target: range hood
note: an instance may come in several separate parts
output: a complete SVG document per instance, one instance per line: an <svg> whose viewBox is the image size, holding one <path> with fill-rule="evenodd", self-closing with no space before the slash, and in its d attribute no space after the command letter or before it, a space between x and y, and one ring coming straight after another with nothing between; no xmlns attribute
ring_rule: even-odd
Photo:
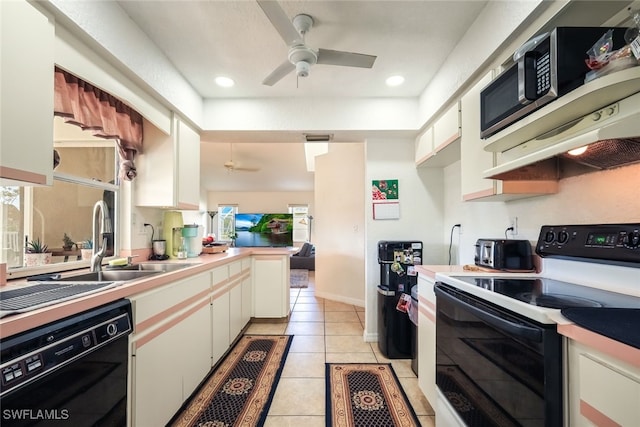
<svg viewBox="0 0 640 427"><path fill-rule="evenodd" d="M502 151L497 154L497 166L485 171L482 177L503 180L552 180L594 171L619 167L640 162L640 88L634 88L627 97L588 113L548 130L543 125L552 121L553 117L566 116L566 110L575 111L589 104L588 99L581 103L580 98L554 109L551 103L545 112L540 111L539 117L534 117L511 133L488 141L484 148L490 151ZM519 144L513 143L515 135L529 135L537 130L542 133ZM587 147L582 154L572 155L567 152ZM599 97L597 93L588 95L592 100ZM504 147L507 140L512 141L509 146Z"/></svg>

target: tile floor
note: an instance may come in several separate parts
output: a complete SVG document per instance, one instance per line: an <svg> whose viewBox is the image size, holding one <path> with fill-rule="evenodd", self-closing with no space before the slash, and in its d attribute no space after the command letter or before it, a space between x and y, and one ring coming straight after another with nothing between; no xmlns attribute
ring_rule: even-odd
<svg viewBox="0 0 640 427"><path fill-rule="evenodd" d="M368 343L363 341L364 308L317 298L314 294L313 272L310 273L309 288L291 289L291 302L292 314L288 323L252 323L245 333L266 334L290 334L295 335L264 427L325 427L325 363L345 363L356 362L379 363L391 363L422 425L426 427L435 427L435 415L431 406L419 389L417 379L410 366L410 360L399 359L391 360L381 355L376 343Z"/></svg>

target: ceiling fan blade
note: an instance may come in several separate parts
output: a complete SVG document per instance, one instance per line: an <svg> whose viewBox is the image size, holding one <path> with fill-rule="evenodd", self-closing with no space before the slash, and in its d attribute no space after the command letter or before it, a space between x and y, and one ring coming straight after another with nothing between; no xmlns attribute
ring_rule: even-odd
<svg viewBox="0 0 640 427"><path fill-rule="evenodd" d="M324 49L319 49L317 63L320 64L334 65L367 68L372 68L377 57L376 56L363 54L340 51Z"/></svg>
<svg viewBox="0 0 640 427"><path fill-rule="evenodd" d="M289 46L303 43L301 36L293 25L291 19L286 14L279 4L275 1L269 0L257 0L257 2L269 20L278 32L288 47Z"/></svg>
<svg viewBox="0 0 640 427"><path fill-rule="evenodd" d="M288 61L285 61L279 66L268 76L263 80L262 84L265 85L272 86L296 68L294 65Z"/></svg>
<svg viewBox="0 0 640 427"><path fill-rule="evenodd" d="M260 170L259 168L245 167L235 167L234 170L237 171L255 172Z"/></svg>

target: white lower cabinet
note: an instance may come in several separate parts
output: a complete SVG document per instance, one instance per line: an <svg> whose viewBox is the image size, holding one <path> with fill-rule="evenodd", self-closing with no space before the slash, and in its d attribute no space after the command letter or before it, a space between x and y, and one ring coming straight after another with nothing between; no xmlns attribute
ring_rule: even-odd
<svg viewBox="0 0 640 427"><path fill-rule="evenodd" d="M569 385L569 425L577 427L588 426L640 426L640 364L634 365L627 363L573 340L568 340L568 350L567 365Z"/></svg>
<svg viewBox="0 0 640 427"><path fill-rule="evenodd" d="M238 280L233 286L229 292L230 310L229 316L230 320L230 327L229 332L231 342L240 334L244 325L242 322L242 282Z"/></svg>
<svg viewBox="0 0 640 427"><path fill-rule="evenodd" d="M230 330L230 304L229 291L216 295L214 295L211 307L212 344L212 365L216 363L228 349L231 341L229 332Z"/></svg>
<svg viewBox="0 0 640 427"><path fill-rule="evenodd" d="M289 297L290 293L289 288L289 262L288 255L257 255L253 257L252 271L253 291L254 316L258 318L284 318L288 316L290 310Z"/></svg>
<svg viewBox="0 0 640 427"><path fill-rule="evenodd" d="M418 382L420 388L432 407L435 407L437 392L435 378L436 352L436 334L435 311L436 303L434 291L434 281L422 275L418 275L419 314L418 319Z"/></svg>
<svg viewBox="0 0 640 427"><path fill-rule="evenodd" d="M131 400L132 404L131 425L140 426L153 426L166 424L209 371L211 366L210 350L211 346L210 302L208 294L210 283L208 274L204 273L131 297L134 312L135 332L131 337L132 347L131 376Z"/></svg>

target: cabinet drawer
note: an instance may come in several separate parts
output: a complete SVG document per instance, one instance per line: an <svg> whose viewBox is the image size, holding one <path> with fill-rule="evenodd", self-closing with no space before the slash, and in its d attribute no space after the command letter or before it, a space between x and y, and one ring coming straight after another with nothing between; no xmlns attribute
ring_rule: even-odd
<svg viewBox="0 0 640 427"><path fill-rule="evenodd" d="M580 370L580 385L579 389L580 401L580 413L596 425L607 425L636 426L640 425L640 411L638 407L640 403L640 378L636 377L613 368L607 364L582 353L579 358Z"/></svg>
<svg viewBox="0 0 640 427"><path fill-rule="evenodd" d="M160 288L151 290L142 294L131 297L134 308L134 313L137 326L155 316L163 313L168 316L196 302L196 300L206 296L210 287L210 278L209 273L202 273Z"/></svg>

